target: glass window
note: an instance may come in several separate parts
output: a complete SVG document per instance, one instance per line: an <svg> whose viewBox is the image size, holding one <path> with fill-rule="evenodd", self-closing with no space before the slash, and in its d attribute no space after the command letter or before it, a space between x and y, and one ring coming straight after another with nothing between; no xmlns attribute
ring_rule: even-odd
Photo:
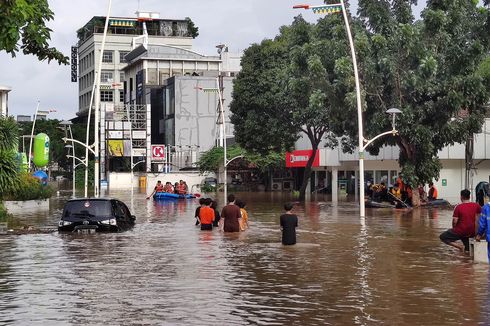
<svg viewBox="0 0 490 326"><path fill-rule="evenodd" d="M100 93L100 101L103 102L112 102L114 101L113 96L113 91L111 90L101 90Z"/></svg>
<svg viewBox="0 0 490 326"><path fill-rule="evenodd" d="M112 71L102 70L101 73L101 82L108 83L112 83L113 81L113 73Z"/></svg>
<svg viewBox="0 0 490 326"><path fill-rule="evenodd" d="M128 51L119 51L119 58L120 63L124 63L127 61L123 58L130 52Z"/></svg>
<svg viewBox="0 0 490 326"><path fill-rule="evenodd" d="M120 103L124 103L124 91L119 91L119 101Z"/></svg>
<svg viewBox="0 0 490 326"><path fill-rule="evenodd" d="M112 63L113 61L113 51L110 51L106 50L103 52L103 56L102 61L105 63Z"/></svg>
<svg viewBox="0 0 490 326"><path fill-rule="evenodd" d="M79 200L66 203L64 208L63 217L78 217L82 218L84 217L107 216L111 216L112 212L111 208L110 201L104 200Z"/></svg>
<svg viewBox="0 0 490 326"><path fill-rule="evenodd" d="M125 74L122 70L120 73L120 76L119 81L122 82L123 82L125 78Z"/></svg>

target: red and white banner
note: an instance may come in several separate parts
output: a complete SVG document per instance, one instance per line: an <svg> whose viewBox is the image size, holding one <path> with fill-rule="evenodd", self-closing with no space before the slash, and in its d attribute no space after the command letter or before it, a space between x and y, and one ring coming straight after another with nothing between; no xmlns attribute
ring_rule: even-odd
<svg viewBox="0 0 490 326"><path fill-rule="evenodd" d="M156 161L159 160L165 160L165 146L163 145L151 145L151 150L152 160Z"/></svg>
<svg viewBox="0 0 490 326"><path fill-rule="evenodd" d="M293 167L306 167L308 161L313 154L313 150L296 150L291 153L289 152L286 153L286 167L290 168ZM312 166L313 167L319 167L320 163L320 157L319 150L317 150L316 153Z"/></svg>

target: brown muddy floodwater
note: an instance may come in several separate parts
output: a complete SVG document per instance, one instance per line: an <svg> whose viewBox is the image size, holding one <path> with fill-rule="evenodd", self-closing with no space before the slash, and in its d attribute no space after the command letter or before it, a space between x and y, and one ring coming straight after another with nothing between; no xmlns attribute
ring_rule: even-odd
<svg viewBox="0 0 490 326"><path fill-rule="evenodd" d="M355 203L344 202L335 207L322 199L296 207L295 211L300 217L297 246L281 247L278 220L286 197L276 194L239 194L247 202L251 228L240 235L225 235L216 230L204 233L194 226L195 201L161 202L146 201L143 194L136 194L133 203L137 224L132 231L117 234L71 235L47 234L0 237L0 325L311 325L489 325L490 321L489 269L487 265L475 264L467 257L440 243L437 235L450 226L452 210L420 209L409 212L389 210L368 210L364 225L360 221ZM56 226L66 196L52 199L49 213L26 214L22 220L38 226ZM128 191L109 194L123 200L131 207L131 199Z"/></svg>

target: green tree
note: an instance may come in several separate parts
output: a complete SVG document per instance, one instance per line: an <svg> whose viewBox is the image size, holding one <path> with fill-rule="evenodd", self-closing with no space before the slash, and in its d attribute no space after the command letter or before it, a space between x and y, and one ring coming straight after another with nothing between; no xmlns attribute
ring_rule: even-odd
<svg viewBox="0 0 490 326"><path fill-rule="evenodd" d="M14 190L18 180L18 174L16 158L16 150L18 138L18 125L12 117L4 118L6 117L0 117L0 198L2 198L7 192Z"/></svg>
<svg viewBox="0 0 490 326"><path fill-rule="evenodd" d="M284 163L284 153L269 152L267 155L263 155L252 152L249 152L237 145L227 148L227 159L232 159L236 157L242 156L241 161L249 163L262 172L266 172L272 168L283 167ZM223 166L224 156L224 151L222 147L214 147L201 155L198 163L200 172L202 173L211 172L218 172L219 168Z"/></svg>
<svg viewBox="0 0 490 326"><path fill-rule="evenodd" d="M46 26L46 23L54 18L54 14L50 9L47 0L0 0L0 51L5 51L13 56L20 50L25 54L31 54L37 56L40 61L48 60L48 62L54 60L61 64L68 64L68 58L54 48L50 47L48 43L52 30Z"/></svg>
<svg viewBox="0 0 490 326"><path fill-rule="evenodd" d="M417 1L359 0L359 12L369 37L369 44L360 55L361 73L365 96L365 136L371 137L389 128L389 122L383 112L394 106L404 111L397 124L399 135L394 138L387 138L374 144L370 149L375 154L383 144L396 144L400 149L399 161L404 179L413 185L428 182L438 177L441 166L437 154L443 147L466 140L468 136L480 130L486 111L485 107L490 97L490 80L487 75L477 72L482 62L488 56L490 36L490 17L488 8L478 6L478 1L458 0L430 0L422 13L422 19L416 22L410 6ZM355 139L355 131L350 134Z"/></svg>
<svg viewBox="0 0 490 326"><path fill-rule="evenodd" d="M320 19L318 24L309 24L300 16L296 17L291 26L281 28L280 35L273 40L265 40L260 45L255 44L245 51L242 61L242 70L235 81L231 106L231 120L234 124L236 141L246 149L254 152L265 153L270 151L283 152L292 148L296 140L303 136L309 140L313 154L307 163L304 173L303 183L300 188L300 200L305 198L306 188L312 172L311 168L317 151L321 144L332 147L338 144L335 136L343 136L346 123L345 117L355 113L355 96L352 92L353 88L352 66L348 53L345 30L341 16L334 15Z"/></svg>

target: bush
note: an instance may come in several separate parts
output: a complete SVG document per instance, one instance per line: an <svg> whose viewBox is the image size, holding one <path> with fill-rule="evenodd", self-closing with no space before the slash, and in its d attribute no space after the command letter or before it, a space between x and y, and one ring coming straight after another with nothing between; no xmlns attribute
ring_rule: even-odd
<svg viewBox="0 0 490 326"><path fill-rule="evenodd" d="M0 222L6 222L8 220L9 216L7 210L2 202L0 202Z"/></svg>
<svg viewBox="0 0 490 326"><path fill-rule="evenodd" d="M17 200L21 201L28 200L45 199L50 197L53 193L53 189L48 186L43 186L38 179L26 173L23 173L20 175L18 187L10 193L4 196L3 200Z"/></svg>

